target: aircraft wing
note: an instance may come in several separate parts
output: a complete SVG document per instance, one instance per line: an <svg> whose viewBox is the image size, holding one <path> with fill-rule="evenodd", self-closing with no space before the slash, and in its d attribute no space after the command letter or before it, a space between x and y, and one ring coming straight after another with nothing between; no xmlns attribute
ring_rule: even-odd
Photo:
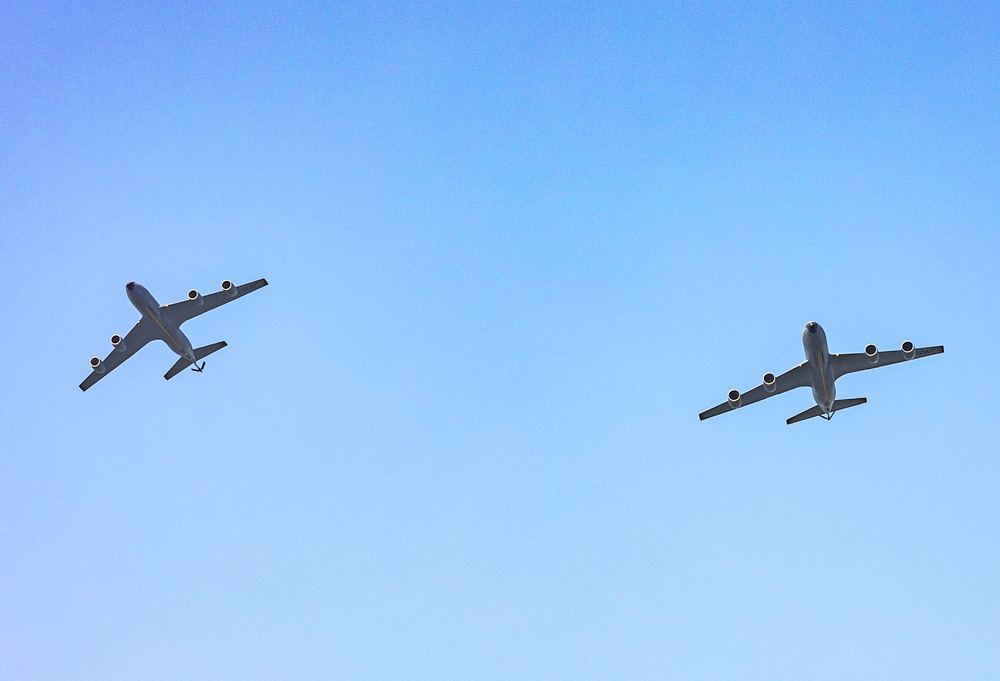
<svg viewBox="0 0 1000 681"><path fill-rule="evenodd" d="M204 296L199 300L186 300L161 307L161 311L178 327L185 322L195 317L241 297L267 285L266 279L262 278L239 286L234 286L227 290L223 290Z"/></svg>
<svg viewBox="0 0 1000 681"><path fill-rule="evenodd" d="M891 351L878 351L877 363L871 364L866 353L851 353L830 355L830 360L834 373L835 379L849 373L880 367L907 361L902 350L895 350ZM921 348L915 348L913 359L944 353L944 346L932 346Z"/></svg>
<svg viewBox="0 0 1000 681"><path fill-rule="evenodd" d="M740 396L739 407L745 406L792 389L811 385L807 362L803 363L775 377L774 391L768 392L763 383ZM727 401L699 414L699 419L704 420L735 409Z"/></svg>
<svg viewBox="0 0 1000 681"><path fill-rule="evenodd" d="M122 343L124 350L115 349L102 361L103 371L94 370L80 385L81 390L85 391L133 355L147 343L160 337L154 328L147 322L140 320L133 327L124 338Z"/></svg>

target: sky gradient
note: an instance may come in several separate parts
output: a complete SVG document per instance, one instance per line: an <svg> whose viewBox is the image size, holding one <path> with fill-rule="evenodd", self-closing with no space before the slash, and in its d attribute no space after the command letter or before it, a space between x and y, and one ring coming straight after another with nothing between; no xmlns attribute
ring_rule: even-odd
<svg viewBox="0 0 1000 681"><path fill-rule="evenodd" d="M0 385L0 677L23 679L844 679L996 679L1000 673L1000 440L991 331L1000 310L1000 12L993 3L507 3L129 3L43 2L0 5L0 344L7 350ZM870 400L833 418L786 426L783 420L814 404L803 389L700 423L697 413L803 360L800 334L809 319L824 325L832 352L944 343L945 355L843 378L837 396ZM151 344L84 394L87 361L138 319L123 287L135 278L162 303L261 277L271 285L183 327L195 346L227 340L202 373L161 378L176 358L163 343Z"/></svg>

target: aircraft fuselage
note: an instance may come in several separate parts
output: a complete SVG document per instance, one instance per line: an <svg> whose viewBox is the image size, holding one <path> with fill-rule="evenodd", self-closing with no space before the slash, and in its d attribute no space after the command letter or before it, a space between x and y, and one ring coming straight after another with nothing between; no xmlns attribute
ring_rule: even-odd
<svg viewBox="0 0 1000 681"><path fill-rule="evenodd" d="M193 363L196 361L192 344L180 329L164 315L160 313L160 306L146 288L137 282L131 281L126 286L127 295L130 301L141 314L143 322L150 325L173 352Z"/></svg>
<svg viewBox="0 0 1000 681"><path fill-rule="evenodd" d="M827 413L831 412L836 396L834 372L831 364L825 332L817 322L808 322L803 331L803 345L809 368L812 390L816 404Z"/></svg>
<svg viewBox="0 0 1000 681"><path fill-rule="evenodd" d="M734 388L728 392L726 401L700 413L701 421L794 389L811 387L815 405L787 419L786 423L791 424L817 417L830 420L835 412L867 403L866 397L837 398L835 380L847 374L895 364L943 353L944 345L917 347L912 341L904 340L899 349L881 351L873 344L865 345L864 352L831 354L828 349L826 333L818 323L810 320L801 333L806 360L780 374L765 372L761 383L744 394Z"/></svg>

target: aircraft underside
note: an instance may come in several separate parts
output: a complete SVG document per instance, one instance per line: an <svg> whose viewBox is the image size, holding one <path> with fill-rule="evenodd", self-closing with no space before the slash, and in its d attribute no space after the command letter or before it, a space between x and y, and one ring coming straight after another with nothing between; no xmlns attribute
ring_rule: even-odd
<svg viewBox="0 0 1000 681"><path fill-rule="evenodd" d="M785 423L792 424L818 416L829 421L837 411L867 403L867 398L836 399L835 381L846 374L908 361L944 352L944 346L934 346L918 348L909 340L903 342L899 350L880 352L874 344L869 344L862 353L830 354L827 345L826 334L820 325L810 321L803 330L803 346L807 360L778 376L770 372L766 373L761 384L743 394L736 389L730 390L726 401L700 414L699 419L704 420L793 389L803 387L811 387L816 405L787 419Z"/></svg>

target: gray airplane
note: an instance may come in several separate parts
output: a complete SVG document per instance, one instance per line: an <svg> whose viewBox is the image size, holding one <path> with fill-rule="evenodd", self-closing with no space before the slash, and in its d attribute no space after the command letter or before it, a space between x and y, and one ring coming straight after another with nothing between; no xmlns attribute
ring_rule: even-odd
<svg viewBox="0 0 1000 681"><path fill-rule="evenodd" d="M835 381L845 374L898 363L945 352L943 346L916 348L910 340L903 342L900 350L879 352L874 344L866 345L864 353L829 354L826 335L821 326L815 322L808 322L803 331L803 343L807 361L777 376L769 372L763 375L763 383L744 394L734 389L729 392L727 401L700 414L699 418L703 420L799 387L811 387L816 405L786 420L790 424L818 416L830 420L836 411L866 403L867 398L836 399Z"/></svg>
<svg viewBox="0 0 1000 681"><path fill-rule="evenodd" d="M93 371L79 386L84 392L151 341L162 339L180 358L163 377L168 380L193 364L192 371L201 372L204 368L203 358L226 346L225 340L195 349L180 328L183 323L199 315L266 286L268 282L264 278L235 287L229 279L222 282L221 290L203 297L194 289L190 290L186 300L160 307L146 288L134 281L130 281L126 286L127 297L140 313L141 318L124 337L116 334L110 338L114 349L102 362L99 357L94 357L89 361Z"/></svg>

